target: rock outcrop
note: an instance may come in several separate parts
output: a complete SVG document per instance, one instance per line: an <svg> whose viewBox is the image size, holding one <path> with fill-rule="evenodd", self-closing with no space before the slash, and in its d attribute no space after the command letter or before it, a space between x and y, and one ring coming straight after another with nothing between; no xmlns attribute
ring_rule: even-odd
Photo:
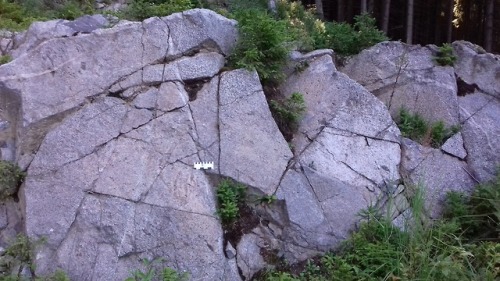
<svg viewBox="0 0 500 281"><path fill-rule="evenodd" d="M235 45L237 38L236 23L208 10L197 9L141 22L121 22L110 28L106 18L95 16L72 21L54 21L39 23L12 39L12 61L0 67L0 158L18 164L28 173L19 193L20 205L10 200L0 206L0 240L24 228L30 239L46 238L46 243L37 249L35 260L37 275L49 274L59 268L67 272L71 280L123 280L146 259L164 258L161 265L188 272L192 280L247 280L274 261L283 257L289 262L301 261L336 247L357 227L359 212L371 206L390 211L395 224L401 226L412 216L409 205L412 186L421 182L426 189L429 216L437 217L446 192L452 190L471 192L476 181L490 180L499 161L500 105L497 91L499 83L489 74L474 76L451 67L435 66L432 57L436 50L434 46L422 47L393 42L381 43L353 58L339 71L334 67L332 50L320 50L304 55L294 53L290 60L303 66L289 69L280 90L283 95L303 94L307 111L291 143L287 143L273 119L258 75L254 71L224 69L225 59ZM275 196L276 202L264 205L249 199L255 223L236 240L229 241L217 215L215 191L218 181L226 177L246 185L250 197ZM439 148L428 148L404 138L393 120L403 105L430 121L444 120L447 125L461 125L462 129ZM484 69L498 69L496 57L478 52L465 42L454 43L462 68L485 64ZM193 169L195 162L214 162L214 170ZM460 97L463 82L473 91Z"/></svg>
<svg viewBox="0 0 500 281"><path fill-rule="evenodd" d="M468 42L458 41L453 43L454 53L458 59L454 66L439 66L432 60L438 50L436 46L412 46L397 42L384 42L364 51L350 59L342 71L365 87L386 104L393 118L397 120L399 111L403 106L411 112L420 114L428 122L444 121L447 125L459 125L461 129L438 149L425 148L409 140L403 141L403 163L401 173L412 185L420 185L426 189L427 203L433 217L439 216L439 208L437 202L444 197L447 191L459 191L470 192L475 184L493 179L500 164L500 121L500 99L498 95L500 87L500 61L498 56L486 53L479 47Z"/></svg>

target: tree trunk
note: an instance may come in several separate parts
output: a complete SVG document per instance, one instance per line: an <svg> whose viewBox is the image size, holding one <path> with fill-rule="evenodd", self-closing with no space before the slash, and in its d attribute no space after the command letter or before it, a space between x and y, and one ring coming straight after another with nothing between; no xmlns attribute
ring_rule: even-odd
<svg viewBox="0 0 500 281"><path fill-rule="evenodd" d="M406 43L408 44L412 44L413 34L413 26L414 6L414 0L407 0L407 15L406 34Z"/></svg>
<svg viewBox="0 0 500 281"><path fill-rule="evenodd" d="M338 0L337 3L337 21L340 22L344 21L344 0Z"/></svg>
<svg viewBox="0 0 500 281"><path fill-rule="evenodd" d="M275 0L269 0L268 3L268 7L269 11L270 11L274 14L276 14L277 13L276 4Z"/></svg>
<svg viewBox="0 0 500 281"><path fill-rule="evenodd" d="M389 19L390 11L390 5L391 1L389 0L384 0L383 5L382 25L382 31L386 34L388 34Z"/></svg>
<svg viewBox="0 0 500 281"><path fill-rule="evenodd" d="M361 3L360 14L367 13L367 0L361 0Z"/></svg>
<svg viewBox="0 0 500 281"><path fill-rule="evenodd" d="M453 28L453 23L454 15L453 11L454 7L454 0L448 0L447 5L447 20L446 25L447 23L446 36L446 42L450 43L452 42Z"/></svg>
<svg viewBox="0 0 500 281"><path fill-rule="evenodd" d="M324 20L324 14L322 0L315 0L316 12L317 15L319 19Z"/></svg>
<svg viewBox="0 0 500 281"><path fill-rule="evenodd" d="M369 13L373 13L374 9L374 0L368 0L368 4L367 11Z"/></svg>
<svg viewBox="0 0 500 281"><path fill-rule="evenodd" d="M487 0L486 4L485 15L485 28L484 39L485 49L488 53L492 51L492 44L493 24L494 4L494 0Z"/></svg>

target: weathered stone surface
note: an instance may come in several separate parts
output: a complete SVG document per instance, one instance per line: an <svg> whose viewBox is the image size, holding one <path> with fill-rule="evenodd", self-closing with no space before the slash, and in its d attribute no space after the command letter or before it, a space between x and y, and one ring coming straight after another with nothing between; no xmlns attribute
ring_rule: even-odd
<svg viewBox="0 0 500 281"><path fill-rule="evenodd" d="M417 188L422 188L424 192L425 206L427 211L431 218L435 218L439 217L442 211L443 203L446 198L446 194L451 191L470 193L473 189L476 183L469 174L467 164L454 157L444 154L439 149L426 148L408 139L403 139L402 144L403 149L402 172L405 176L406 182Z"/></svg>
<svg viewBox="0 0 500 281"><path fill-rule="evenodd" d="M94 29L105 21L93 18L77 22L59 21L36 25L17 40L15 61L0 67L0 156L11 157L27 170L27 177L19 194L26 222L10 228L9 212L0 206L0 247L5 231L23 227L32 239L46 237L48 242L36 251L36 274L45 274L61 267L74 280L123 280L139 267L141 259L164 258L162 265L189 272L192 280L241 280L238 269L247 280L265 265L269 258L284 258L290 262L301 261L334 248L347 238L359 221L358 212L372 205L387 207L396 225L410 216L407 197L410 187L400 186L402 176L410 183L423 183L427 192L427 205L432 217L439 215L438 206L447 190L471 191L475 177L482 180L490 177L499 154L498 101L485 87L477 86L474 94L456 98L457 87L452 68L435 66L432 60L436 47L407 46L400 43L383 43L361 54L346 65L364 86L390 104L391 110L406 102L431 121L443 118L449 125L463 122L462 133L449 140L440 150L423 147L407 140L401 144L399 131L384 104L360 85L335 69L332 50L320 50L306 54L292 54L291 59L296 65L280 89L286 97L297 91L304 95L307 111L293 140L295 156L290 150L272 117L256 72L237 70L222 72L225 59L236 41L236 23L207 10L192 10L162 18L152 18L142 22L122 22L110 29ZM214 180L219 176L229 177L248 186L250 193L275 195L277 199L271 204L255 204L256 226L242 237L235 249L226 243L216 209ZM193 162L214 161L215 170L195 170Z"/></svg>
<svg viewBox="0 0 500 281"><path fill-rule="evenodd" d="M309 62L309 67L302 72L291 75L281 87L282 92L286 95L298 92L303 94L307 108L307 112L300 125L299 132L294 138L293 142L296 152L300 153L319 133L326 126L349 132L370 138L380 139L389 141L398 142L399 131L381 103L358 84L350 79L345 75L337 71L330 56L324 55Z"/></svg>
<svg viewBox="0 0 500 281"><path fill-rule="evenodd" d="M282 93L289 96L294 92L304 93L307 112L293 141L296 147L295 160L282 179L275 196L284 203L283 211L287 216L276 215L276 211L268 211L269 219L281 227L280 234L273 237L283 242L277 247L286 259L292 262L303 260L338 246L341 241L347 237L358 221L357 213L374 202L388 181L399 181L398 167L400 162L399 131L392 120L384 105L372 95L345 75L337 72L329 55L324 55L308 61L309 67L302 71L292 74L282 86Z"/></svg>
<svg viewBox="0 0 500 281"><path fill-rule="evenodd" d="M226 54L234 46L237 33L234 21L229 20L211 11L199 9L177 14L161 19L153 18L146 20L142 23L132 22L122 23L111 29L98 29L88 35L65 38L59 37L68 35L68 31L61 31L62 35L58 35L54 28L72 29L57 22L51 22L49 27L40 24L42 30L48 30L49 35L37 40L45 43L47 38L55 38L44 44L34 43L12 62L0 68L0 79L7 87L17 89L22 93L23 103L23 116L24 126L57 113L72 108L84 102L86 98L102 93L117 81L152 63L160 61L168 57L179 57L185 52L202 49L221 50ZM187 78L197 69L185 65ZM32 31L37 37L40 32L35 24ZM222 57L218 55L215 64L219 65ZM198 57L206 58L207 54L199 54ZM81 81L93 81L91 85ZM209 58L206 65L212 63ZM45 87L38 87L42 82ZM33 57L41 58L34 61Z"/></svg>
<svg viewBox="0 0 500 281"><path fill-rule="evenodd" d="M188 105L193 117L196 130L197 145L198 145L200 159L203 161L211 161L215 162L215 168L213 172L220 173L220 146L219 123L219 105L218 89L220 78L216 76L208 82L197 92L195 100L191 101Z"/></svg>
<svg viewBox="0 0 500 281"><path fill-rule="evenodd" d="M148 65L123 80L118 82L110 88L110 92L117 92L133 86L137 86L143 84L156 84L167 81L196 80L211 78L220 71L224 64L225 60L223 55L213 52L204 52L188 57L182 57L165 64L158 64Z"/></svg>
<svg viewBox="0 0 500 281"><path fill-rule="evenodd" d="M184 108L161 115L125 134L119 134L125 116L128 112L137 110L114 98L105 98L91 104L64 121L55 129L49 133L29 169L22 197L26 206L26 224L28 235L34 237L48 237L47 245L37 254L37 271L41 273L49 272L57 266L66 270L73 280L123 280L129 273L131 266L137 267L141 258L164 257L170 267L189 271L194 280L216 280L224 278L227 265L222 246L222 231L215 215L215 203L210 183L203 172L192 169L191 163L199 160L196 154L197 150L192 138L194 128L189 110ZM66 151L50 158L46 155L51 151ZM105 121L97 125L93 120ZM76 143L73 137L79 138Z"/></svg>
<svg viewBox="0 0 500 281"><path fill-rule="evenodd" d="M288 146L272 117L256 72L251 72L244 70L235 70L221 75L219 94L220 164L220 171L222 175L230 177L238 181L257 188L267 194L272 194L276 189L283 173L292 155Z"/></svg>
<svg viewBox="0 0 500 281"><path fill-rule="evenodd" d="M47 243L36 252L37 274L51 273L57 268L65 270L72 280L124 280L140 263L143 258L154 259L160 257L166 259L162 265L189 272L192 280L239 280L236 261L225 259L222 228L216 215L213 187L203 170L195 170L192 165L210 152L218 158L219 144L219 72L224 63L224 54L232 48L236 34L235 23L207 10L196 10L177 17L153 18L140 23L124 22L111 29L98 29L85 36L80 35L64 38L53 33L33 44L10 65L0 66L1 98L20 97L14 107L23 110L10 128L17 130L20 155L30 154L19 158L29 174L19 195L24 207L27 235L33 239L47 236ZM200 78L201 90L193 94L193 104L189 104L190 93L186 91L187 84ZM164 82L164 71L168 65L175 65L178 80ZM188 26L194 38L172 38L172 34ZM37 61L27 59L34 55L48 58ZM222 26L223 33L218 33L217 26ZM227 115L235 115L228 107ZM251 82L260 87L258 79ZM172 63L158 64L173 59ZM181 52L190 52L185 58ZM212 81L203 86L205 79Z"/></svg>
<svg viewBox="0 0 500 281"><path fill-rule="evenodd" d="M461 131L451 137L442 145L441 150L449 154L457 157L463 160L467 156L467 152L464 147L463 139Z"/></svg>
<svg viewBox="0 0 500 281"><path fill-rule="evenodd" d="M196 9L178 13L162 18L164 21L168 22L171 34L169 41L169 47L167 57L177 57L181 54L195 49L199 49L200 47L228 55L235 44L237 39L236 21L227 19L212 11L201 9ZM191 36L184 36L189 33Z"/></svg>
<svg viewBox="0 0 500 281"><path fill-rule="evenodd" d="M389 109L392 117L397 119L400 109L404 107L413 113L418 113L426 120L430 122L444 121L447 126L459 124L458 116L457 87L453 68L437 66L432 59L436 52L430 47L411 46L400 42L383 42L363 51L358 55L349 60L347 64L341 70L384 102Z"/></svg>
<svg viewBox="0 0 500 281"><path fill-rule="evenodd" d="M266 264L263 258L260 254L260 247L258 246L260 238L254 234L248 234L243 236L237 247L238 256L237 260L238 266L241 270L242 274L245 278L250 279L255 273L261 269L266 266Z"/></svg>
<svg viewBox="0 0 500 281"><path fill-rule="evenodd" d="M460 111L461 119L463 123L461 131L463 138L465 148L468 154L467 161L476 178L480 181L487 181L494 178L500 165L500 99L480 93L475 93L463 97L459 97Z"/></svg>
<svg viewBox="0 0 500 281"><path fill-rule="evenodd" d="M465 41L457 41L453 43L454 51L457 57L457 60L454 65L455 71L458 77L462 79L466 84L474 85L474 84L487 94L500 98L500 56L486 53L481 47Z"/></svg>

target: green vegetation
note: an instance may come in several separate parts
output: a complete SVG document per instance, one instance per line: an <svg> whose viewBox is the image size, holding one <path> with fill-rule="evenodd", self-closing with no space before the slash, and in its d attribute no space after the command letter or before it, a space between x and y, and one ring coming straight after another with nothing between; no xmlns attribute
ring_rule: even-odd
<svg viewBox="0 0 500 281"><path fill-rule="evenodd" d="M277 200L277 198L274 194L272 195L264 195L260 197L256 200L256 202L262 205L269 205L273 203Z"/></svg>
<svg viewBox="0 0 500 281"><path fill-rule="evenodd" d="M158 17L167 16L173 13L184 11L195 7L190 0L133 0L128 9L123 12L125 18L133 19L138 20L143 20L150 17Z"/></svg>
<svg viewBox="0 0 500 281"><path fill-rule="evenodd" d="M453 51L451 44L445 43L440 47L436 57L433 58L435 62L442 66L453 66L457 58L454 54Z"/></svg>
<svg viewBox="0 0 500 281"><path fill-rule="evenodd" d="M411 203L412 217L406 223L405 231L395 228L388 218L380 215L372 209L365 211L364 220L357 231L346 241L337 253L330 253L312 260L301 273L295 275L285 271L270 271L259 279L268 281L281 280L313 280L317 281L330 280L348 281L363 280L369 281L382 280L497 280L500 276L500 238L499 234L500 204L500 173L494 182L479 187L468 201L465 196L454 193L449 195L444 218L430 223L425 218L423 207L423 192L418 188Z"/></svg>
<svg viewBox="0 0 500 281"><path fill-rule="evenodd" d="M362 50L377 43L388 40L388 38L381 31L377 29L375 19L366 14L356 16L354 26L346 23L328 22L323 22L315 17L315 13L314 9L306 9L298 2L286 0L278 0L277 3L278 18L286 21L291 34L299 49L305 51L322 48L332 48L338 55L345 56L356 54Z"/></svg>
<svg viewBox="0 0 500 281"><path fill-rule="evenodd" d="M286 64L290 48L285 45L289 38L287 34L286 22L273 19L266 11L255 9L248 9L246 10L238 10L234 12L234 17L238 22L240 37L237 46L229 58L229 62L230 66L238 68L255 69L264 84L271 83L280 82L284 77L282 70Z"/></svg>
<svg viewBox="0 0 500 281"><path fill-rule="evenodd" d="M461 231L466 237L474 242L477 240L490 241L495 241L500 242L500 170L494 181L479 185L470 197L460 193L454 192L449 194L447 202L448 208L444 215L445 218L458 224Z"/></svg>
<svg viewBox="0 0 500 281"><path fill-rule="evenodd" d="M397 124L400 129L403 136L416 141L424 145L429 145L435 148L440 147L446 140L459 131L459 127L454 126L447 129L442 121L430 124L417 114L411 114L405 108L400 109L399 120Z"/></svg>
<svg viewBox="0 0 500 281"><path fill-rule="evenodd" d="M32 241L26 236L19 234L13 242L7 247L5 251L0 257L0 280L11 281L22 281L29 280L21 276L21 272L26 268L31 271L34 271L33 257L34 259L33 253L35 248L44 242L44 240ZM51 275L43 277L38 277L33 280L37 281L68 281L70 280L64 272L60 270L57 270Z"/></svg>
<svg viewBox="0 0 500 281"><path fill-rule="evenodd" d="M240 204L242 204L245 197L246 188L245 186L228 179L225 179L220 182L217 188L218 210L217 212L221 219L224 225L228 225L233 223L239 217L240 209Z"/></svg>
<svg viewBox="0 0 500 281"><path fill-rule="evenodd" d="M143 259L143 264L145 271L137 269L131 273L132 276L127 278L125 281L150 281L154 280L171 281L185 281L189 280L189 273L179 273L173 269L168 267L164 267L160 272L158 272L157 265L163 261L161 258L151 261L147 259Z"/></svg>
<svg viewBox="0 0 500 281"><path fill-rule="evenodd" d="M0 160L0 200L5 199L17 193L18 188L24 177L24 173L15 165L9 162Z"/></svg>
<svg viewBox="0 0 500 281"><path fill-rule="evenodd" d="M299 93L293 93L291 96L281 101L271 100L270 105L271 110L280 130L285 136L294 133L298 129L299 123L306 111L306 107L303 95Z"/></svg>
<svg viewBox="0 0 500 281"><path fill-rule="evenodd" d="M367 14L359 15L354 18L355 22L353 26L346 23L339 23L333 22L325 24L325 31L324 36L319 38L315 48L331 48L338 54L342 56L354 55L358 53L362 50L383 41L389 40L381 31L376 28L375 19Z"/></svg>
<svg viewBox="0 0 500 281"><path fill-rule="evenodd" d="M7 63L11 61L12 60L11 56L7 55L3 55L1 56L0 57L0 65L6 64Z"/></svg>

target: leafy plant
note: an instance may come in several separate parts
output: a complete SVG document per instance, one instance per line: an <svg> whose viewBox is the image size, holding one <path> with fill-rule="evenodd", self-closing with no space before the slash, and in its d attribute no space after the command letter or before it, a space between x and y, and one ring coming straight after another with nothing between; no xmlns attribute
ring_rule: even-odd
<svg viewBox="0 0 500 281"><path fill-rule="evenodd" d="M416 141L424 145L428 145L437 148L444 144L445 141L459 131L459 127L455 126L448 128L447 129L442 121L431 124L427 122L418 114L411 114L407 109L401 108L399 115L399 120L397 124L403 136Z"/></svg>
<svg viewBox="0 0 500 281"><path fill-rule="evenodd" d="M19 276L22 270L26 268L31 271L33 270L33 253L35 248L39 245L44 243L46 241L44 239L40 239L36 241L30 240L26 235L18 234L15 240L11 242L9 246L5 250L5 251L0 257L0 274L1 280L7 279L8 280L20 280ZM54 280L59 280L57 279L51 279Z"/></svg>
<svg viewBox="0 0 500 281"><path fill-rule="evenodd" d="M11 61L12 60L11 56L7 55L4 55L0 56L0 65L5 64Z"/></svg>
<svg viewBox="0 0 500 281"><path fill-rule="evenodd" d="M230 224L234 222L239 216L239 206L245 196L245 192L246 190L245 186L234 182L228 179L224 179L226 180L221 181L217 189L217 195L218 203L219 207L217 212L221 219L224 224Z"/></svg>
<svg viewBox="0 0 500 281"><path fill-rule="evenodd" d="M194 7L190 0L156 0L158 1L150 0L134 0L130 3L129 7L125 13L125 17L139 20L143 20L147 18L154 17L160 17L167 16L173 13L184 11L190 9Z"/></svg>
<svg viewBox="0 0 500 281"><path fill-rule="evenodd" d="M284 21L276 20L265 12L257 9L250 9L246 10L239 10L234 13L234 17L238 21L238 25L240 36L237 46L229 58L229 64L234 67L238 68L255 69L264 85L267 84L281 81L284 77L282 70L287 61L289 49L286 43L288 39L286 23Z"/></svg>
<svg viewBox="0 0 500 281"><path fill-rule="evenodd" d="M16 31L26 29L31 23L35 21L44 18L39 16L34 16L29 13L28 12L25 6L20 5L20 4L13 1L5 0L0 0L0 29L12 30Z"/></svg>
<svg viewBox="0 0 500 281"><path fill-rule="evenodd" d="M438 55L433 58L435 62L442 66L453 66L457 59L457 58L454 54L451 44L446 43L439 47L437 54Z"/></svg>
<svg viewBox="0 0 500 281"><path fill-rule="evenodd" d="M127 278L125 281L150 281L159 279L163 281L186 281L190 278L188 273L179 273L173 269L168 267L163 268L159 275L155 266L156 264L160 263L164 260L160 258L159 259L155 259L151 261L145 258L142 261L145 270L144 271L137 269L131 273L132 276Z"/></svg>
<svg viewBox="0 0 500 281"><path fill-rule="evenodd" d="M258 198L257 201L259 204L268 205L272 204L273 203L277 200L277 198L274 194L272 195L264 195Z"/></svg>
<svg viewBox="0 0 500 281"><path fill-rule="evenodd" d="M335 22L325 23L325 32L316 38L315 48L332 48L338 55L346 56L356 54L366 48L374 45L380 42L388 40L384 33L376 28L375 19L366 13L362 15L359 15L354 18L355 21L354 26L346 23L339 23Z"/></svg>
<svg viewBox="0 0 500 281"><path fill-rule="evenodd" d="M9 162L0 160L0 200L5 199L17 193L18 188L24 177L24 173L15 165Z"/></svg>
<svg viewBox="0 0 500 281"><path fill-rule="evenodd" d="M324 23L315 17L315 8L307 9L302 5L300 1L278 0L276 2L277 14L277 18L286 22L290 38L296 46L296 48L302 51L310 51L314 49L316 45L316 40L321 37L324 32Z"/></svg>
<svg viewBox="0 0 500 281"><path fill-rule="evenodd" d="M271 100L270 105L271 111L282 133L286 136L294 133L298 129L299 123L306 111L306 107L303 95L299 93L293 93L290 97L286 99L281 101Z"/></svg>

